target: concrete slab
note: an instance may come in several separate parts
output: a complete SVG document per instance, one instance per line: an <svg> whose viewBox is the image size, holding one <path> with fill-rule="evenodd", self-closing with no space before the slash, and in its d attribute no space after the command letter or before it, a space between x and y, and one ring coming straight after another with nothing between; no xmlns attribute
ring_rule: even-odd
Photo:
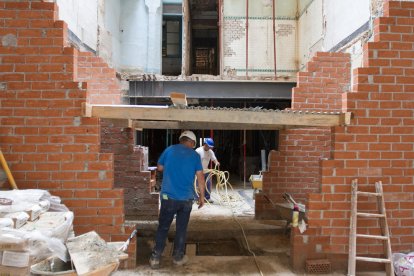
<svg viewBox="0 0 414 276"><path fill-rule="evenodd" d="M194 203L189 225L187 241L187 254L190 260L184 267L173 266L171 254L175 228L174 222L169 233L170 242L164 252L160 269L152 270L148 263L157 225L157 222L137 222L139 231L138 236L138 265L135 269L114 272L113 276L152 275L287 275L306 275L296 273L290 269L289 259L290 249L290 238L286 229L286 221L270 220L254 220L254 208L253 189L238 188L224 193L212 192L213 204L207 204L201 209ZM215 247L219 250L223 250L222 255L218 256L200 256L199 253L213 252ZM360 273L364 276L382 276L386 273ZM244 256L231 256L232 252L240 252L239 245L242 249ZM346 272L336 272L331 274L323 274L329 276L346 275ZM201 251L200 246L206 246L206 244L210 247ZM230 243L231 240L236 240L236 243ZM257 256L252 256L252 252ZM233 250L229 247L234 246Z"/></svg>

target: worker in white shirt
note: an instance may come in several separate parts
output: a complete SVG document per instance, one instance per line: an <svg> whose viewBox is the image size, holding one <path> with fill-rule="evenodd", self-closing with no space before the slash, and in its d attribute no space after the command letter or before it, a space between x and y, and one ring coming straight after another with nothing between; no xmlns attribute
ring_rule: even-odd
<svg viewBox="0 0 414 276"><path fill-rule="evenodd" d="M212 184L211 178L209 178L207 182L207 180L209 173L207 172L210 161L214 162L216 167L217 166L221 166L217 159L212 148L214 148L214 142L212 138L205 138L204 140L204 144L198 148L197 147L196 151L200 156L205 176L207 189L206 188L205 194L205 198L209 203L213 203L213 202L210 197L211 188Z"/></svg>

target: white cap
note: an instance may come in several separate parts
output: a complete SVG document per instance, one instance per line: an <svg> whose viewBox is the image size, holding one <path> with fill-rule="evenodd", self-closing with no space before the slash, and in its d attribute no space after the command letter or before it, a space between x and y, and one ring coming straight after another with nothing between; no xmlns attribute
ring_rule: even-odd
<svg viewBox="0 0 414 276"><path fill-rule="evenodd" d="M196 137L194 133L192 131L186 130L187 131L183 131L180 136L179 139L180 139L185 136L186 137L187 137L192 140L196 143Z"/></svg>

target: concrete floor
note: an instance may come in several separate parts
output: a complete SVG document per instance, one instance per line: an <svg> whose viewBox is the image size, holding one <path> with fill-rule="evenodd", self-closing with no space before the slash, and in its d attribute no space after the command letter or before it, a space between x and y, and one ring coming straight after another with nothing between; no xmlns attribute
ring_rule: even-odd
<svg viewBox="0 0 414 276"><path fill-rule="evenodd" d="M223 192L213 192L212 197L215 203L206 205L201 210L194 204L189 225L187 239L187 254L190 262L180 268L172 264L171 252L172 244L168 243L163 256L160 269L153 270L149 267L148 260L150 251L153 245L153 239L157 223L142 223L138 226L153 233L147 238L140 238L138 246L142 253L138 253L138 266L133 270L126 270L114 272L114 276L149 275L306 275L294 273L291 269L289 263L290 246L289 235L286 229L286 221L268 220L254 220L254 209L253 190L239 185L227 193ZM175 225L171 225L169 240L173 240ZM360 275L370 276L385 275L385 273L365 273ZM328 275L345 275L345 272L336 272Z"/></svg>

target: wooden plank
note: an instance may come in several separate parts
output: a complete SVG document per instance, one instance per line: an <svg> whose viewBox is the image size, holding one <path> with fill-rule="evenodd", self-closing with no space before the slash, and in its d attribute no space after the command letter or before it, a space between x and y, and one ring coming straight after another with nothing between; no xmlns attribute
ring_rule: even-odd
<svg viewBox="0 0 414 276"><path fill-rule="evenodd" d="M170 95L171 100L175 106L187 106L187 102L186 95L185 93L173 92L171 92Z"/></svg>
<svg viewBox="0 0 414 276"><path fill-rule="evenodd" d="M356 260L363 261L371 262L384 263L391 263L390 259L377 258L365 257L358 256L357 255Z"/></svg>
<svg viewBox="0 0 414 276"><path fill-rule="evenodd" d="M186 247L186 255L189 256L196 256L197 247L196 244L187 244Z"/></svg>
<svg viewBox="0 0 414 276"><path fill-rule="evenodd" d="M384 240L388 240L389 237L385 236L375 235L357 234L356 236L359 238L366 238L373 239Z"/></svg>
<svg viewBox="0 0 414 276"><path fill-rule="evenodd" d="M355 180L352 180L351 201L350 227L349 243L348 266L348 275L350 276L354 276L356 271L356 259L355 261L356 253L356 224L357 216L356 218L357 210L357 186L358 184L357 179L353 179Z"/></svg>
<svg viewBox="0 0 414 276"><path fill-rule="evenodd" d="M189 109L173 108L165 106L152 107L146 106L122 105L89 105L90 112L85 112L84 116L105 118L159 121L173 121L186 122L209 123L246 124L259 124L263 126L280 125L307 127L326 127L337 126L345 124L345 113L330 114L298 112L276 111L231 110L219 109Z"/></svg>
<svg viewBox="0 0 414 276"><path fill-rule="evenodd" d="M359 212L358 211L357 216L362 217L377 218L384 218L385 216L384 214L368 213Z"/></svg>
<svg viewBox="0 0 414 276"><path fill-rule="evenodd" d="M377 198L377 202L378 212L384 215L384 219L379 222L381 227L381 231L382 235L387 237L387 240L383 243L383 247L387 257L389 259L390 263L390 264L386 266L386 274L389 275L393 276L394 274L394 267L392 261L392 252L391 247L390 234L387 221L385 204L383 190L382 185L382 181L380 181L375 183L376 191L378 193L382 196Z"/></svg>
<svg viewBox="0 0 414 276"><path fill-rule="evenodd" d="M357 194L359 195L370 196L374 196L378 197L382 195L379 193L366 192L358 191Z"/></svg>
<svg viewBox="0 0 414 276"><path fill-rule="evenodd" d="M127 127L131 127L132 125L132 120L124 119L104 119L105 122L109 124L113 127L122 127L126 128Z"/></svg>

